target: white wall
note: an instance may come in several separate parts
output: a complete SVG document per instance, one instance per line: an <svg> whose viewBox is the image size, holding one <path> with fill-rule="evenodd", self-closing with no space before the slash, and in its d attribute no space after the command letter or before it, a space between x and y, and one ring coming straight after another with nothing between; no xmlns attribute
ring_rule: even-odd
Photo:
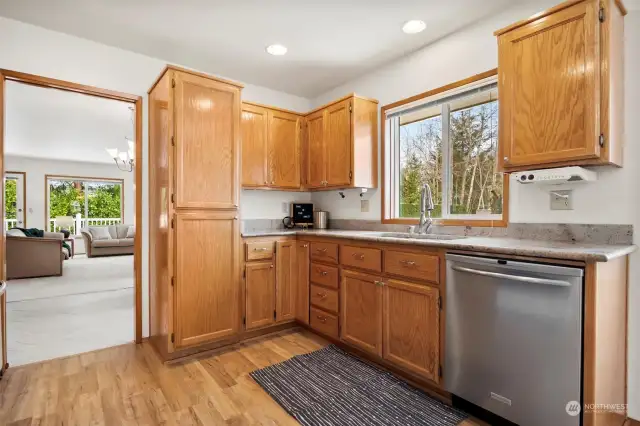
<svg viewBox="0 0 640 426"><path fill-rule="evenodd" d="M27 226L46 230L45 221L45 175L92 177L124 179L124 222L133 225L135 214L134 189L133 191L134 179L133 173L125 172L118 170L115 164L105 164L82 162L53 160L5 155L5 171L17 171L26 173L26 218Z"/></svg>
<svg viewBox="0 0 640 426"><path fill-rule="evenodd" d="M147 91L168 61L145 56L12 20L0 17L0 68L8 69L60 79L143 96L143 225L140 231L143 236L142 278L143 302L143 335L148 336L148 230L143 228L148 222L148 137L147 133L148 119ZM247 84L243 91L243 99L297 111L310 111L310 100L258 86ZM259 205L260 194L255 194L248 199L253 199L255 205ZM264 195L270 201L274 196ZM245 212L241 205L241 215Z"/></svg>
<svg viewBox="0 0 640 426"><path fill-rule="evenodd" d="M633 224L637 235L640 228L640 193L637 188L640 180L640 148L638 144L640 137L640 80L640 9L636 6L625 18L625 155L623 169L598 168L599 180L595 183L574 187L574 209L570 211L550 211L548 194L537 187L512 184L510 197L510 217L512 222L559 223ZM556 0L546 1L540 0L518 5L498 15L450 35L414 53L373 72L338 87L312 100L314 108L351 91L378 99L382 105L497 67L497 46L493 31L555 4ZM640 310L635 308L640 305L640 252L631 255L629 295L629 339L628 390L629 416L640 420ZM333 218L368 219L381 219L380 190L372 191L364 196L370 199L370 212L361 214L358 191L347 191L345 200L339 200L335 192L312 193L312 201L320 207L329 210Z"/></svg>

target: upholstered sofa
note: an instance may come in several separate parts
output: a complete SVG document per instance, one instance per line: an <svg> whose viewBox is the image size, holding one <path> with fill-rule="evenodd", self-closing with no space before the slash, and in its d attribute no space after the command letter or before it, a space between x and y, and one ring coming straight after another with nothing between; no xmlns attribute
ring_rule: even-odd
<svg viewBox="0 0 640 426"><path fill-rule="evenodd" d="M118 225L98 226L92 226L82 229L81 232L88 257L128 254L134 254L134 246L135 228L133 225L119 224Z"/></svg>
<svg viewBox="0 0 640 426"><path fill-rule="evenodd" d="M43 238L33 237L27 237L20 229L11 229L6 232L6 267L7 279L30 278L36 277L59 276L63 274L63 264L64 260L69 258L69 253L67 249L62 246L64 237L63 233L45 232Z"/></svg>

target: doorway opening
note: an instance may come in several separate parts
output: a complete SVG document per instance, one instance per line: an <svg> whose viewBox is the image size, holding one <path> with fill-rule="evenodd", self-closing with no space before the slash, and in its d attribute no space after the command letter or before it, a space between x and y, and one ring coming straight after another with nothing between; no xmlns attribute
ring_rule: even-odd
<svg viewBox="0 0 640 426"><path fill-rule="evenodd" d="M142 124L141 97L0 69L0 107L4 112L4 121L0 117L1 170L5 170L3 191L4 241L0 248L0 261L6 262L6 272L1 278L7 283L6 292L0 296L0 306L7 319L2 322L2 367L25 364L84 352L134 341L140 343L142 336L141 301L141 236Z"/></svg>

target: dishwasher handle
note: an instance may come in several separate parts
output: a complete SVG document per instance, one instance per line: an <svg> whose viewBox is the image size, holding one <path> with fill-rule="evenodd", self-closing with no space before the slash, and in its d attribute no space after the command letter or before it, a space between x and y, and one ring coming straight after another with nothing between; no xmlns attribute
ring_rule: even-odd
<svg viewBox="0 0 640 426"><path fill-rule="evenodd" d="M496 272L482 270L453 265L452 269L456 271L468 273L490 277L534 284L561 286L567 287L571 285L571 283L567 281L557 280L542 278L538 278L523 276L507 274Z"/></svg>

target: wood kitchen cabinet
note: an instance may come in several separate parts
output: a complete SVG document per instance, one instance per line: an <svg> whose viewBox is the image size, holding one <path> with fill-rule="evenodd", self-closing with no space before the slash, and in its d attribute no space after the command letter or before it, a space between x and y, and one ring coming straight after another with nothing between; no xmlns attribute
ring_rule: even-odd
<svg viewBox="0 0 640 426"><path fill-rule="evenodd" d="M500 104L499 113L499 167L508 172L535 168L556 167L568 165L592 165L607 164L622 166L623 111L623 17L626 12L620 2L612 0L567 1L531 18L497 31L499 56L498 79Z"/></svg>
<svg viewBox="0 0 640 426"><path fill-rule="evenodd" d="M305 186L310 189L358 187L359 188L377 188L377 101L350 95L308 114L306 118L307 158L307 176Z"/></svg>
<svg viewBox="0 0 640 426"><path fill-rule="evenodd" d="M246 304L245 319L246 329L250 329L272 325L275 321L274 311L275 301L275 268L273 261L262 261L260 262L247 263L245 267Z"/></svg>
<svg viewBox="0 0 640 426"><path fill-rule="evenodd" d="M240 265L238 257L240 240L239 225L235 211L178 212L175 219L175 234L176 258L174 279L175 297L175 344L177 348L195 345L235 334L240 330L239 289L238 272Z"/></svg>
<svg viewBox="0 0 640 426"><path fill-rule="evenodd" d="M438 288L421 284L417 284L391 279L384 280L383 293L383 358L436 383L439 383L440 321L440 297Z"/></svg>
<svg viewBox="0 0 640 426"><path fill-rule="evenodd" d="M301 138L302 116L293 113L275 109L260 105L244 102L242 108L242 186L248 188L300 189L301 183Z"/></svg>
<svg viewBox="0 0 640 426"><path fill-rule="evenodd" d="M340 301L340 339L374 355L382 356L383 339L382 320L382 278L375 276L351 271L343 270L342 275Z"/></svg>
<svg viewBox="0 0 640 426"><path fill-rule="evenodd" d="M298 272L296 262L296 244L295 240L288 240L286 241L280 241L276 243L276 284L275 288L276 294L276 321L281 321L294 320L296 315L296 280Z"/></svg>
<svg viewBox="0 0 640 426"><path fill-rule="evenodd" d="M150 269L150 340L164 359L176 358L199 348L238 337L242 327L240 233L238 215L240 180L240 143L241 85L177 67L167 66L149 91L150 106L149 123L149 165L150 175L149 206L150 214L149 229L151 240L149 255Z"/></svg>
<svg viewBox="0 0 640 426"><path fill-rule="evenodd" d="M305 241L296 241L296 269L297 274L296 289L296 320L297 320L304 324L309 324L309 304L310 268L310 258L309 243Z"/></svg>

